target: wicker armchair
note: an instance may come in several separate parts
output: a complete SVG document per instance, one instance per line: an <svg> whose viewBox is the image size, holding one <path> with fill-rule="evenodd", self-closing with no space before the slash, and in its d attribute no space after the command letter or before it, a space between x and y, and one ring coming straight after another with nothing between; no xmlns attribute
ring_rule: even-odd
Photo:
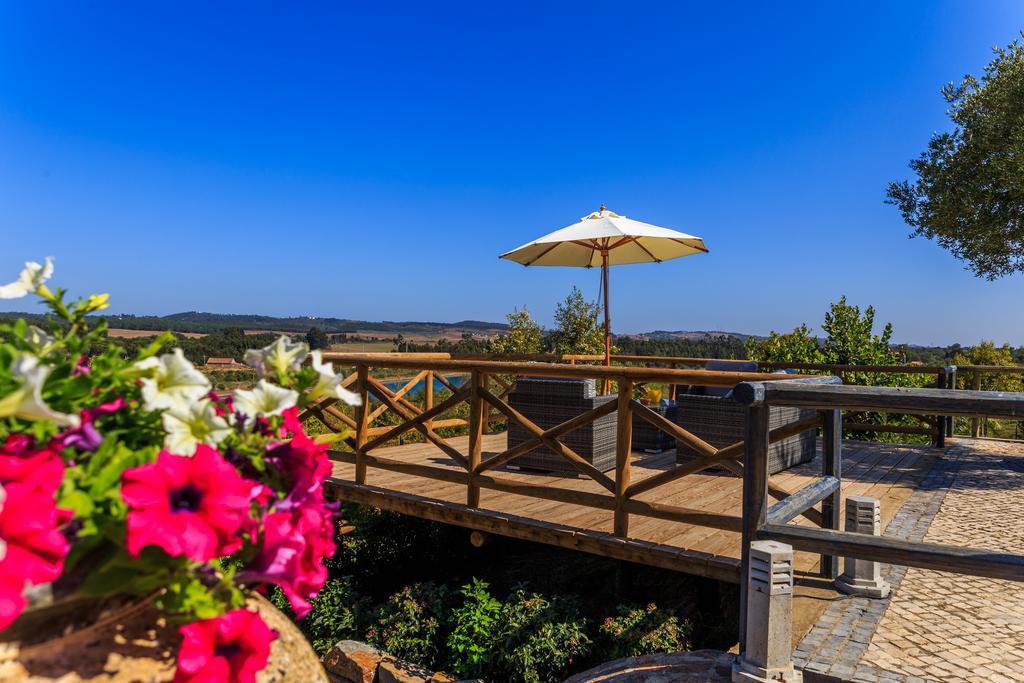
<svg viewBox="0 0 1024 683"><path fill-rule="evenodd" d="M718 449L745 439L746 407L731 399L732 391L727 388L696 388L695 392L678 396L674 422ZM809 430L770 445L768 455L768 473L773 474L814 459L816 452L816 431ZM815 410L792 407L774 406L769 409L769 430L814 416ZM707 369L757 372L757 363L717 361L707 364ZM682 442L676 441L676 459L678 463L689 462L703 456Z"/></svg>
<svg viewBox="0 0 1024 683"><path fill-rule="evenodd" d="M543 429L549 429L607 402L617 400L615 395L597 396L594 380L534 378L520 378L509 396L509 404ZM606 471L615 468L616 438L616 415L612 413L559 437L559 440L600 470ZM512 463L522 468L575 473L576 469L559 454L542 445L529 453L516 458ZM509 420L508 447L512 448L534 437L514 420Z"/></svg>
<svg viewBox="0 0 1024 683"><path fill-rule="evenodd" d="M659 429L634 413L632 423L632 450L650 453L660 453L675 447L675 441L672 436ZM674 404L647 405L647 407L665 417L670 421L674 421L676 409Z"/></svg>

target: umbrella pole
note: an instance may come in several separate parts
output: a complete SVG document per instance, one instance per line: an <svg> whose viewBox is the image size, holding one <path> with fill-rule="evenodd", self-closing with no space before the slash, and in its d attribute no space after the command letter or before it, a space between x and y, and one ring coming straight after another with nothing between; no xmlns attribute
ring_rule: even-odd
<svg viewBox="0 0 1024 683"><path fill-rule="evenodd" d="M609 278L608 253L606 250L602 252L602 270L604 302L604 323L605 341L604 364L606 367L610 367L611 344L609 308ZM603 388L606 395L610 390L610 381L605 378Z"/></svg>

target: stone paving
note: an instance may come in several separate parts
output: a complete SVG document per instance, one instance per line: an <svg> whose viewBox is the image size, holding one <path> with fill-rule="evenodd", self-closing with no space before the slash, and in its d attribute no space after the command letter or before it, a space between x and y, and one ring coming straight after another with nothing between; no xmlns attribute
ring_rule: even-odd
<svg viewBox="0 0 1024 683"><path fill-rule="evenodd" d="M892 596L884 601L844 596L831 604L795 649L794 658L809 676L816 674L852 681L1024 681L1024 584L909 568L885 566L882 573L893 586ZM951 445L886 528L886 536L1019 553L1024 546L1024 526L1019 519L1024 506L1024 444L962 439Z"/></svg>

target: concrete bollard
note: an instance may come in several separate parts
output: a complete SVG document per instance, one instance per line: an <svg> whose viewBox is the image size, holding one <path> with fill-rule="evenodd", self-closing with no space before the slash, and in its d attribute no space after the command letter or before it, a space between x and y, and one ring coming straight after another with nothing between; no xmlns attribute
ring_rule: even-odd
<svg viewBox="0 0 1024 683"><path fill-rule="evenodd" d="M835 581L836 589L848 594L873 598L883 598L888 596L891 589L889 584L881 576L880 566L878 562L846 557L844 561L844 571ZM855 533L869 534L877 536L881 534L881 516L880 501L874 498L859 496L851 496L846 499L845 520L845 531Z"/></svg>
<svg viewBox="0 0 1024 683"><path fill-rule="evenodd" d="M750 544L748 575L746 579L747 605L745 631L745 648L733 665L731 680L736 683L777 682L798 683L802 681L802 673L794 669L792 661L792 605L793 583L793 552L791 546L773 541L757 541Z"/></svg>

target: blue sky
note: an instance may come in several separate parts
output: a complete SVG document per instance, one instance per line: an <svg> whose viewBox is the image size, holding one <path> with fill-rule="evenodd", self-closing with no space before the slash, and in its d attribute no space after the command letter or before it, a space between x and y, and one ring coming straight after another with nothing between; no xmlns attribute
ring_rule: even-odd
<svg viewBox="0 0 1024 683"><path fill-rule="evenodd" d="M612 271L613 323L618 333L663 329L721 329L760 333L819 323L828 304L844 294L895 324L897 340L922 343L974 342L983 338L1024 345L1020 275L992 283L977 279L931 242L910 239L896 209L883 203L886 182L909 174L906 165L946 123L940 86L980 68L1024 27L1024 4L1012 0L959 2L793 3L328 3L300 6L288 3L0 3L0 271L12 278L24 259L57 256L57 282L79 293L110 291L116 312L167 313L189 310L401 320L498 319L522 304L544 323L573 283L597 297L598 271L523 267L496 259L499 253L576 220L603 203L624 215L703 236L711 253L662 264L619 267Z"/></svg>

